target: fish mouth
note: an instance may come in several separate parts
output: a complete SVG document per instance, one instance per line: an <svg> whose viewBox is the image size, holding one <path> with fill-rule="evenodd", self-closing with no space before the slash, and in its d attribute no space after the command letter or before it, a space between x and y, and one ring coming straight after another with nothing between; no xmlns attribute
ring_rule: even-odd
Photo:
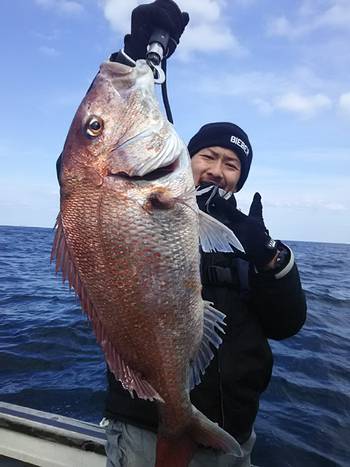
<svg viewBox="0 0 350 467"><path fill-rule="evenodd" d="M114 172L109 172L108 176L113 177L126 179L130 181L136 181L134 182L143 181L154 181L164 177L172 173L178 168L179 164L179 157L176 160L166 166L160 167L148 173L141 176L135 175L131 175L126 172L122 171Z"/></svg>

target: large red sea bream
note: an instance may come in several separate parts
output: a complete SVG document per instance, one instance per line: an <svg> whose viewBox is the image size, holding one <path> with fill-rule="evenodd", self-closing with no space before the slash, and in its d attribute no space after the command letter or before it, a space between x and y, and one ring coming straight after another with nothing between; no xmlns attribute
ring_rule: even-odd
<svg viewBox="0 0 350 467"><path fill-rule="evenodd" d="M78 295L83 309L91 320L96 337L103 350L110 369L125 388L139 397L156 401L160 418L156 467L187 466L197 443L226 451L240 451L239 445L231 436L194 408L190 402L189 391L200 379L213 355L212 346L219 347L221 340L216 331L222 329L224 316L201 298L199 239L203 250L231 251L231 245L240 248L240 244L230 230L207 215L198 211L189 157L185 145L161 112L154 91L153 75L145 61L139 60L134 68L111 62L104 63L76 113L64 145L60 174L61 198L53 255L56 259L56 270L60 270Z"/></svg>

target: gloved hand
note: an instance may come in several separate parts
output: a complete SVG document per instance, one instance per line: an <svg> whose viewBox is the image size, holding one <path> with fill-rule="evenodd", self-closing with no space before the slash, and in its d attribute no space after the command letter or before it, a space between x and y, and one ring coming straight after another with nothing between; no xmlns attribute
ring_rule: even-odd
<svg viewBox="0 0 350 467"><path fill-rule="evenodd" d="M146 57L147 47L149 40L155 29L160 29L164 30L170 34L170 38L168 46L168 57L173 54L179 42L180 37L189 21L189 16L187 12L182 12L173 0L156 0L149 4L140 5L133 10L131 20L131 34L127 34L124 39L124 50L126 54L134 60L141 59Z"/></svg>
<svg viewBox="0 0 350 467"><path fill-rule="evenodd" d="M255 193L248 216L244 214L236 208L236 203L233 194L225 200L225 193L214 185L209 185L205 184L197 188L197 202L200 209L208 213L229 227L236 235L245 249L245 254L237 251L238 256L253 263L258 270L264 270L266 267L278 253L277 242L271 239L263 221L261 197L259 193Z"/></svg>

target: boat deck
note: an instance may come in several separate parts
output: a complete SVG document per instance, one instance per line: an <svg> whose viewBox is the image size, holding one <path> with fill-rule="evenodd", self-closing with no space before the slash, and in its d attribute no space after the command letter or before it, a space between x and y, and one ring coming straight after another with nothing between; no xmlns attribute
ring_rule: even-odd
<svg viewBox="0 0 350 467"><path fill-rule="evenodd" d="M54 414L6 403L0 401L0 467L105 467L106 463L105 450L105 431L97 425Z"/></svg>
<svg viewBox="0 0 350 467"><path fill-rule="evenodd" d="M20 461L16 459L11 459L7 457L0 455L0 466L3 467L38 467L33 465L35 464L31 464L24 462Z"/></svg>

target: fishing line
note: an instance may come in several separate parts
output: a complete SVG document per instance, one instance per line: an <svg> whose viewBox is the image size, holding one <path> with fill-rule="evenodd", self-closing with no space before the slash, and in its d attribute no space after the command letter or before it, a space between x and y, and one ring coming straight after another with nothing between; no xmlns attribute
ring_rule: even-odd
<svg viewBox="0 0 350 467"><path fill-rule="evenodd" d="M163 82L161 86L162 94L163 101L167 117L169 122L173 124L174 123L172 114L168 97L167 90L167 61L165 58L162 62L162 68L166 77L165 81Z"/></svg>

